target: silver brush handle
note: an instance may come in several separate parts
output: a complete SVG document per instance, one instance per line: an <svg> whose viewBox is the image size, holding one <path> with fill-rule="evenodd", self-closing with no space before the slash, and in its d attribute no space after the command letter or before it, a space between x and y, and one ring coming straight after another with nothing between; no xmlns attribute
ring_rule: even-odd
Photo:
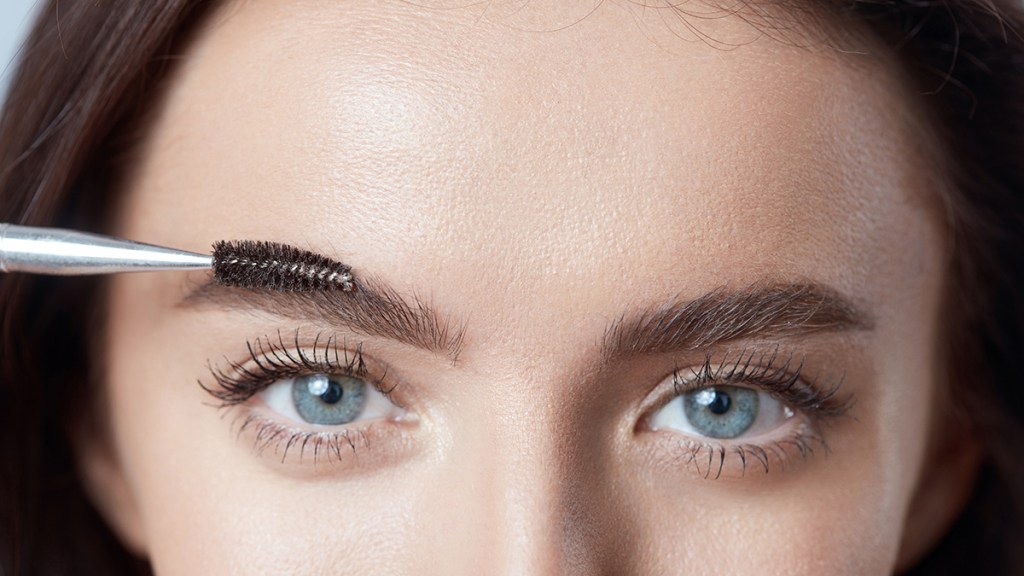
<svg viewBox="0 0 1024 576"><path fill-rule="evenodd" d="M23 272L56 275L71 275L102 274L135 271L206 269L212 268L212 256L161 247L110 237L68 230L0 224L0 272Z"/></svg>

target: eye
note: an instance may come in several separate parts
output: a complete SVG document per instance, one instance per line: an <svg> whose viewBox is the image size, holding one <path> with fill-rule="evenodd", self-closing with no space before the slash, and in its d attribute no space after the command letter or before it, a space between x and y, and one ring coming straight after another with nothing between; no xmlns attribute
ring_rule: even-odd
<svg viewBox="0 0 1024 576"><path fill-rule="evenodd" d="M686 391L676 396L652 415L651 429L673 429L691 436L721 439L734 439L744 435L751 436L774 430L794 415L792 410L769 394L749 387L724 385L720 386L707 386Z"/></svg>
<svg viewBox="0 0 1024 576"><path fill-rule="evenodd" d="M258 395L269 408L280 415L295 422L319 426L338 426L362 420L398 418L403 412L375 387L359 377L342 374L316 373L279 380L272 384Z"/></svg>

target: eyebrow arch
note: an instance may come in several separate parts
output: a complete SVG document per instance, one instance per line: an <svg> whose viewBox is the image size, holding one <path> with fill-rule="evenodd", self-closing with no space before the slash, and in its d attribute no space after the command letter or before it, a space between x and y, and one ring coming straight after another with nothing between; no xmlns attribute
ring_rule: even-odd
<svg viewBox="0 0 1024 576"><path fill-rule="evenodd" d="M719 288L690 301L671 301L662 305L624 315L609 325L604 334L605 358L664 353L683 350L698 350L742 339L806 336L818 333L866 330L873 329L873 321L870 315L833 289L814 283L754 284L739 290Z"/></svg>
<svg viewBox="0 0 1024 576"><path fill-rule="evenodd" d="M210 305L227 310L261 310L278 316L345 327L359 334L381 337L445 355L454 363L458 357L463 343L464 328L440 316L425 302L419 298L405 299L394 289L380 279L362 277L355 280L355 289L349 293L336 290L280 291L268 289L223 286L211 279L188 293L178 306L186 308L196 308Z"/></svg>

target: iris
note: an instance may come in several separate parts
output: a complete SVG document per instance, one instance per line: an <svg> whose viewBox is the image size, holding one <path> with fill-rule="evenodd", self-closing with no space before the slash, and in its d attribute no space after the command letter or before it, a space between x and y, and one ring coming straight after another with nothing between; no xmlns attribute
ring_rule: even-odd
<svg viewBox="0 0 1024 576"><path fill-rule="evenodd" d="M716 438L734 438L741 435L753 425L758 415L759 404L758 391L749 388L730 386L712 386L688 392L683 395L683 408L686 419L694 430L705 436Z"/></svg>
<svg viewBox="0 0 1024 576"><path fill-rule="evenodd" d="M308 423L327 426L345 424L354 420L362 413L367 401L365 380L342 375L313 374L296 378L292 387L292 400L299 416Z"/></svg>

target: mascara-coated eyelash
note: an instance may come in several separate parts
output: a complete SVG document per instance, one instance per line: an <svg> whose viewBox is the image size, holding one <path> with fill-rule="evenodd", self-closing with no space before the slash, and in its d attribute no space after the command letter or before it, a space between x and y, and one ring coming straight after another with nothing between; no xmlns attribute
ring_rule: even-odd
<svg viewBox="0 0 1024 576"><path fill-rule="evenodd" d="M291 343L287 343L279 331L276 340L268 336L246 342L249 357L248 361L240 362L225 358L227 370L208 365L217 387L210 387L200 382L200 386L225 406L237 405L245 402L278 380L319 373L339 373L351 377L366 379L386 396L390 395L394 388L385 385L386 371L374 381L369 381L361 344L350 348L333 336L324 337L319 332L308 347L303 347L297 330Z"/></svg>
<svg viewBox="0 0 1024 576"><path fill-rule="evenodd" d="M783 362L779 364L779 349L776 345L770 352L741 351L733 361L725 357L718 364L713 364L711 354L706 354L703 364L698 368L690 370L689 376L684 376L680 368L673 371L673 387L677 394L690 390L720 384L746 384L764 391L784 402L791 408L806 411L816 418L837 417L846 414L853 405L854 399L852 395L843 396L839 394L845 379L843 374L833 377L819 375L809 382L805 382L802 375L804 364L802 360L794 364L794 355L789 354Z"/></svg>
<svg viewBox="0 0 1024 576"><path fill-rule="evenodd" d="M275 340L269 336L246 342L249 360L239 362L225 358L227 369L209 367L217 386L211 387L200 382L200 386L220 402L220 409L245 404L258 395L262 396L283 385L298 386L299 382L314 377L310 384L324 384L326 374L339 376L343 379L359 379L369 392L395 408L389 401L394 387L385 385L386 369L376 379L369 376L361 345L350 348L336 337L317 334L311 344L304 346L297 330L289 343L279 331ZM371 423L362 421L326 426L310 422L298 422L293 416L291 424L281 421L281 410L273 410L278 417L270 417L263 413L273 403L266 396L264 409L248 408L242 413L237 430L239 436L248 431L253 436L255 453L260 456L271 449L284 462L293 449L299 451L299 463L307 452L311 453L313 464L317 463L322 455L329 455L341 461L343 453L369 444ZM273 394L274 399L280 400L280 394Z"/></svg>
<svg viewBox="0 0 1024 576"><path fill-rule="evenodd" d="M733 358L725 357L714 363L711 354L706 354L703 364L686 370L673 370L670 395L658 403L657 410L645 420L650 430L674 429L686 465L693 465L704 478L719 478L727 468L727 460L734 459L740 476L744 476L748 464L760 465L766 474L773 468L785 468L796 458L807 458L819 450L827 457L830 450L822 431L824 424L847 413L853 404L853 396L839 394L844 379L843 375L805 380L802 374L804 361L795 362L793 354L780 361L778 346L768 352L743 351ZM706 408L719 415L731 409L730 401L739 407L745 401L753 405L757 420L747 420L737 429L729 430L729 426L719 427L712 416L710 431L725 430L736 434L707 435L694 427L665 425L670 420L683 420L689 426L688 416L671 412L664 416L665 409L683 406ZM767 432L752 439L738 437L756 428L751 425L762 418L759 405L784 409ZM718 412L710 402L721 398L724 402ZM764 401L756 402L764 394Z"/></svg>

